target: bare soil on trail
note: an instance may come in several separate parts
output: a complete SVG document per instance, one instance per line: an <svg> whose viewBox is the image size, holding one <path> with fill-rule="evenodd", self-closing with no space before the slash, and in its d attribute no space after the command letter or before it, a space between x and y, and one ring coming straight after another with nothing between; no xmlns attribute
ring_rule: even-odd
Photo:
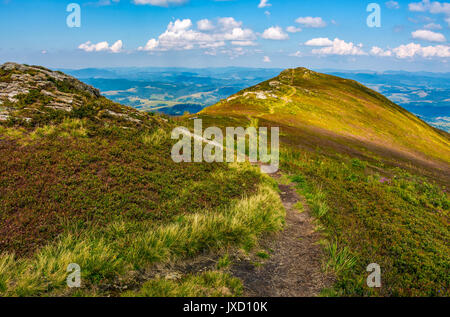
<svg viewBox="0 0 450 317"><path fill-rule="evenodd" d="M334 279L331 274L325 274L322 269L323 265L324 253L318 242L320 238L320 233L316 232L310 211L305 199L297 194L293 184L285 185L279 184L282 202L286 210L286 225L284 230L278 234L261 241L261 246L267 250L271 250L269 258L261 265L257 266L250 260L236 261L231 270L232 274L242 280L245 288L244 296L267 297L305 297L318 296L321 290L332 286ZM304 207L302 212L298 211L295 205L300 201ZM273 178L279 178L278 174Z"/></svg>
<svg viewBox="0 0 450 317"><path fill-rule="evenodd" d="M111 296L119 296L124 290L138 290L145 281L159 277L174 280L178 280L186 274L196 274L217 269L218 260L226 253L231 258L231 266L225 270L233 276L241 279L244 287L244 296L253 297L312 297L320 295L322 289L331 287L334 282L333 275L324 273L322 269L325 255L319 243L320 235L316 230L308 205L304 197L298 195L293 184L279 184L280 196L286 212L286 223L283 231L266 237L259 241L257 250L265 250L270 258L262 259L255 250L248 254L242 250L228 249L218 254L214 252L206 252L191 259L184 259L170 263L155 265L148 271L133 272L130 276L123 281L118 281L112 284L104 285L100 288ZM303 206L303 210L299 211L295 206L299 201ZM274 179L279 180L280 174L271 175Z"/></svg>

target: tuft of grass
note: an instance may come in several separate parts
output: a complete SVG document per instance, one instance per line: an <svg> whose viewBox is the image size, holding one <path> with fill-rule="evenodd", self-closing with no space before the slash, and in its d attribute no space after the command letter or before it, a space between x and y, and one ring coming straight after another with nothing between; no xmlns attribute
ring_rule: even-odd
<svg viewBox="0 0 450 317"><path fill-rule="evenodd" d="M205 250L216 250L230 246L254 245L258 237L265 233L277 231L283 227L284 211L276 191L270 185L260 185L257 193L241 199L228 208L207 212L187 215L180 221L155 226L153 222L140 222L114 223L100 230L86 230L76 236L70 234L63 237L55 244L51 244L41 249L30 258L15 258L9 254L1 254L0 259L0 296L31 296L43 294L63 288L67 274L66 270L68 263L76 263L80 265L83 282L85 287L118 277L122 273L132 268L139 269L156 262L167 262L177 258L191 257Z"/></svg>
<svg viewBox="0 0 450 317"><path fill-rule="evenodd" d="M146 145L154 146L158 146L162 144L168 137L168 136L167 132L163 129L159 128L157 130L150 134L146 134L142 135L142 142Z"/></svg>
<svg viewBox="0 0 450 317"><path fill-rule="evenodd" d="M198 274L185 276L179 281L175 281L162 278L157 278L146 282L139 291L128 291L122 294L122 297L223 297L240 296L243 292L243 287L241 281L238 279L230 276L229 274L217 271L211 271Z"/></svg>
<svg viewBox="0 0 450 317"><path fill-rule="evenodd" d="M256 253L257 256L262 259L266 259L270 258L270 256L267 252L263 251L260 251Z"/></svg>
<svg viewBox="0 0 450 317"><path fill-rule="evenodd" d="M333 270L337 275L343 271L347 271L353 268L356 264L356 260L354 256L352 256L348 248L348 247L339 248L336 241L331 242L327 241L323 243L325 251L328 256L328 259L325 266L325 270L327 271Z"/></svg>
<svg viewBox="0 0 450 317"><path fill-rule="evenodd" d="M228 254L223 255L218 261L216 265L217 269L221 269L229 267L231 264L231 260Z"/></svg>

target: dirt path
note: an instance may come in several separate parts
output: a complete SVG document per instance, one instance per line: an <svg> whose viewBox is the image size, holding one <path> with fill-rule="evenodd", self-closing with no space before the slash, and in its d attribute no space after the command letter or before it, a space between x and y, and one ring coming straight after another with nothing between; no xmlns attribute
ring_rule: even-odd
<svg viewBox="0 0 450 317"><path fill-rule="evenodd" d="M321 235L314 230L313 218L309 214L309 208L304 198L297 194L293 184L285 185L280 184L281 198L286 211L286 228L276 236L263 240L261 244L266 250L274 250L262 266L256 266L250 261L246 260L236 263L232 269L233 275L242 279L245 289L245 296L278 297L294 297L317 296L323 288L330 287L333 282L333 277L325 274L321 271L322 266L323 252L321 248L317 243ZM299 212L295 206L300 201L304 207L304 212ZM278 179L279 175L275 174L273 178Z"/></svg>
<svg viewBox="0 0 450 317"><path fill-rule="evenodd" d="M263 240L260 244L263 249L272 251L269 258L261 265L255 265L255 259L237 259L230 272L244 282L245 296L272 297L307 297L319 295L321 290L331 286L333 282L333 277L322 272L322 260L324 256L322 248L318 243L321 235L314 230L314 225L310 210L305 198L298 195L293 184L285 185L279 183L281 173L268 174L278 181L282 203L286 210L286 225L284 230L277 235ZM201 140L206 143L224 148L223 145L217 143L195 135L189 131L184 131L187 135ZM295 206L299 201L303 206L303 212L298 211Z"/></svg>

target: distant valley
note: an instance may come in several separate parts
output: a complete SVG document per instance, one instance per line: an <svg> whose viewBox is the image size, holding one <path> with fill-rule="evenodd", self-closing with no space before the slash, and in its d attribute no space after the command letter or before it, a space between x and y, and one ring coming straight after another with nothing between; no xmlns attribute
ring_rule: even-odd
<svg viewBox="0 0 450 317"><path fill-rule="evenodd" d="M165 68L118 68L114 69L98 69L62 70L88 84L99 88L103 95L114 101L130 106L140 110L164 113L170 115L182 115L186 112L197 113L206 107L214 104L245 88L280 74L281 69L262 69L230 68L201 69Z"/></svg>
<svg viewBox="0 0 450 317"><path fill-rule="evenodd" d="M202 69L178 68L150 68L115 68L99 69L95 68L76 70L61 69L66 73L70 74L88 84L100 89L102 94L112 100L144 111L158 112L178 116L187 112L196 113L236 93L241 90L278 75L283 69L271 69L239 68L235 67ZM368 71L355 71L321 70L325 73L355 80L383 94L393 101L432 125L446 131L450 131L450 73L434 73L420 72L416 73L393 71L380 73Z"/></svg>

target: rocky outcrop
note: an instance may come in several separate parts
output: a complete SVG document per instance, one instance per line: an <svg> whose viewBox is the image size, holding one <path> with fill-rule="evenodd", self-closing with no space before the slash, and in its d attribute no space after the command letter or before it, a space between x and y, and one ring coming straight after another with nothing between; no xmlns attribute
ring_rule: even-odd
<svg viewBox="0 0 450 317"><path fill-rule="evenodd" d="M5 121L12 116L24 119L27 118L15 111L16 105L20 106L19 101L31 93L37 98L41 100L41 105L47 108L69 112L76 106L82 105L82 100L81 96L85 95L89 98L98 98L101 96L99 90L59 71L53 71L40 66L31 66L8 62L0 66L0 121ZM38 110L31 107L29 110L34 113ZM33 103L34 101L28 101Z"/></svg>

